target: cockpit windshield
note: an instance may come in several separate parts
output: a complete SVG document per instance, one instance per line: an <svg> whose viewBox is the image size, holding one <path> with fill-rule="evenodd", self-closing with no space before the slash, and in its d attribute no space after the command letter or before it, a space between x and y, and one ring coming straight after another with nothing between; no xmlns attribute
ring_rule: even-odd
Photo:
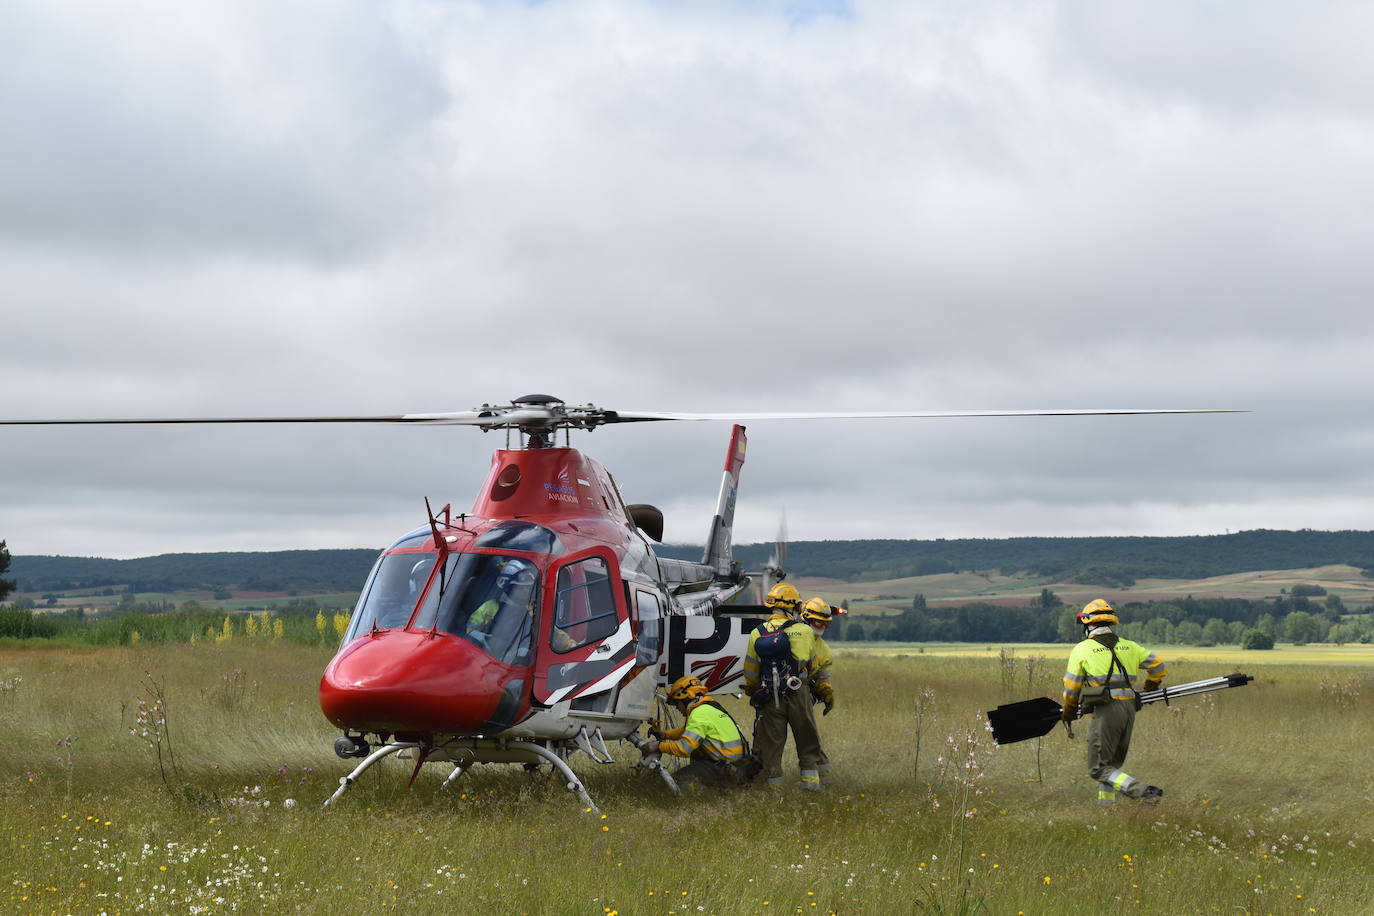
<svg viewBox="0 0 1374 916"><path fill-rule="evenodd" d="M397 553L384 555L377 563L360 598L343 641L345 645L358 636L371 630L374 624L379 628L402 627L407 623L439 556L433 553Z"/></svg>
<svg viewBox="0 0 1374 916"><path fill-rule="evenodd" d="M535 607L538 601L539 571L529 559L493 554L458 554L449 556L436 584L430 591L415 620L415 628L434 627L472 642L502 662L513 665L526 665L532 663Z"/></svg>

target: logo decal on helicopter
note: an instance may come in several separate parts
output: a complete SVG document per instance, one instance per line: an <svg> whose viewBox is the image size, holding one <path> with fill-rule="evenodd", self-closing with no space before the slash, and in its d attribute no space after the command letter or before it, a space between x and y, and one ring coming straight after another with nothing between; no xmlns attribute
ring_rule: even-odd
<svg viewBox="0 0 1374 916"><path fill-rule="evenodd" d="M570 476L567 472L563 472L553 481L544 482L543 487L546 492L548 499L571 504L577 504L576 488L572 485Z"/></svg>
<svg viewBox="0 0 1374 916"><path fill-rule="evenodd" d="M742 669L730 674L730 669L740 662L739 656L731 655L714 660L699 660L691 663L691 673L697 676L708 690L714 690L742 677L743 673Z"/></svg>
<svg viewBox="0 0 1374 916"><path fill-rule="evenodd" d="M547 482L543 485L546 491L572 495L576 495L576 489L572 486L569 475L564 473L554 482Z"/></svg>

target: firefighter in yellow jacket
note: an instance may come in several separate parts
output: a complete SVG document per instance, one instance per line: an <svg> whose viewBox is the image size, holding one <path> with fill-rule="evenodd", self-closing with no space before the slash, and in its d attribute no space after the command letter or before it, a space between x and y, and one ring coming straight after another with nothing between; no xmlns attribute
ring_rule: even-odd
<svg viewBox="0 0 1374 916"><path fill-rule="evenodd" d="M694 781L713 787L736 785L743 781L742 766L746 753L743 737L731 716L710 696L699 679L689 675L680 678L670 686L668 700L686 718L682 727L664 732L651 729L651 736L661 739L640 744L641 752L646 755L657 752L690 758L691 762L674 773L674 781L680 784Z"/></svg>
<svg viewBox="0 0 1374 916"><path fill-rule="evenodd" d="M845 610L829 605L823 598L813 597L803 605L800 616L802 622L811 627L814 637L812 653L807 665L813 702L812 717L815 722L814 703L822 703L822 716L832 711L835 705L834 690L830 679L833 656L823 637L836 613L843 614ZM818 770L822 783L828 783L832 773L832 765L822 743L820 743Z"/></svg>
<svg viewBox="0 0 1374 916"><path fill-rule="evenodd" d="M1063 720L1071 723L1080 709L1094 716L1089 732L1089 775L1098 782L1099 804L1112 805L1119 794L1154 804L1164 795L1160 788L1142 783L1122 770L1129 748L1138 699L1133 682L1142 668L1146 671L1143 691L1157 690L1167 671L1161 658L1132 641L1118 637L1112 628L1120 623L1112 606L1102 598L1088 603L1076 616L1087 637L1072 650L1063 680Z"/></svg>
<svg viewBox="0 0 1374 916"><path fill-rule="evenodd" d="M811 627L797 619L801 603L799 592L786 582L772 588L763 603L774 613L751 633L744 663L744 689L756 711L754 730L754 749L761 761L766 785L780 787L783 780L782 762L789 730L795 743L802 789L817 790L821 788L819 771L822 755L818 733L812 709L811 668L815 647L815 635Z"/></svg>

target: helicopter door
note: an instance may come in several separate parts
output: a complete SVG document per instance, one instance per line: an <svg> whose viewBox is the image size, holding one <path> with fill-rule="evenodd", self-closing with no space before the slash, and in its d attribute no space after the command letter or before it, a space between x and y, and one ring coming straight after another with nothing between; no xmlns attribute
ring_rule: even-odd
<svg viewBox="0 0 1374 916"><path fill-rule="evenodd" d="M636 643L633 637L616 559L609 549L599 548L559 564L551 573L553 588L548 590L535 675L534 699L545 705L611 691L635 664Z"/></svg>

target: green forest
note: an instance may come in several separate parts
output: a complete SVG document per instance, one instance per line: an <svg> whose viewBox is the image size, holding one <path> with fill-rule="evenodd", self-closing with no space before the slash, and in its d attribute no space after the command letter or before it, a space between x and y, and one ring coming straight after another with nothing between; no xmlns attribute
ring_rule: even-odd
<svg viewBox="0 0 1374 916"><path fill-rule="evenodd" d="M121 591L158 592L229 587L247 591L337 592L358 590L380 551L376 549L328 549L263 552L183 553L125 560L56 556L12 556L10 575L20 592L30 593L92 588L113 588Z"/></svg>
<svg viewBox="0 0 1374 916"><path fill-rule="evenodd" d="M1374 613L1349 614L1338 596L1300 592L1321 592L1321 588L1297 586L1292 592L1272 599L1190 598L1168 601L1132 602L1117 605L1121 635L1148 645L1234 645L1257 649L1273 648L1274 643L1369 643L1374 640ZM922 596L913 597L912 606L892 615L842 617L831 628L829 639L848 641L949 642L1076 642L1083 634L1074 617L1079 607L1067 605L1048 588L1028 606L1010 606L979 602L929 607Z"/></svg>

